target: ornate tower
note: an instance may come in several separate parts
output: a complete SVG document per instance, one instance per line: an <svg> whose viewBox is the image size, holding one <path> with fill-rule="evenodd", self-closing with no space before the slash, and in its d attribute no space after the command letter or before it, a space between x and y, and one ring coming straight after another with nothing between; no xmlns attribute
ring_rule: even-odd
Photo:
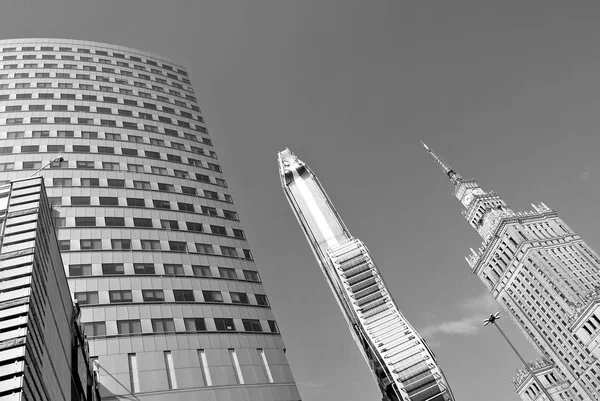
<svg viewBox="0 0 600 401"><path fill-rule="evenodd" d="M354 339L370 367L382 392L384 401L450 401L454 400L451 392L433 354L424 341L399 311L365 245L360 240L353 238L316 177L306 165L287 149L279 153L279 170L283 189L340 307L344 313Z"/></svg>
<svg viewBox="0 0 600 401"><path fill-rule="evenodd" d="M556 400L600 400L600 364L597 359L600 355L600 260L597 254L550 209L545 204L533 205L534 211L516 212L510 209L497 193L483 191L473 179L464 179L430 149L423 144L454 185L454 195L463 205L462 215L483 239L482 246L466 258L474 274L478 275L494 297L506 310L524 334L542 356L541 360L532 364L533 370ZM525 400L546 400L528 374L520 370L514 382L516 392Z"/></svg>

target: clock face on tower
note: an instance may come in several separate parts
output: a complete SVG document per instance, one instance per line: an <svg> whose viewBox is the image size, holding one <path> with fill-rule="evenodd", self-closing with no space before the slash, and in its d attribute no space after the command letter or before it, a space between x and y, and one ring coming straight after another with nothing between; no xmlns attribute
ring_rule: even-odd
<svg viewBox="0 0 600 401"><path fill-rule="evenodd" d="M475 195L483 195L484 193L483 189L477 188L472 191L472 193Z"/></svg>
<svg viewBox="0 0 600 401"><path fill-rule="evenodd" d="M473 199L473 195L469 192L463 198L463 204L467 207L469 206Z"/></svg>

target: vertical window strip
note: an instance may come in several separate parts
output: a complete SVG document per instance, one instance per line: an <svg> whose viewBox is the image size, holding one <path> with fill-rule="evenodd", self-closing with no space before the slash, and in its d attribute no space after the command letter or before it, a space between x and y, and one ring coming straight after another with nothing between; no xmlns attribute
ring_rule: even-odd
<svg viewBox="0 0 600 401"><path fill-rule="evenodd" d="M229 349L229 351L232 363L233 366L236 374L237 382L240 384L244 384L244 382L241 370L235 349Z"/></svg>
<svg viewBox="0 0 600 401"><path fill-rule="evenodd" d="M137 362L137 358L135 353L130 353L132 354L128 354L129 369L130 379L131 393L139 393L139 378Z"/></svg>
<svg viewBox="0 0 600 401"><path fill-rule="evenodd" d="M201 367L201 371L204 382L206 386L212 386L212 381L209 369L206 355L204 349L199 349L198 352L199 359Z"/></svg>
<svg viewBox="0 0 600 401"><path fill-rule="evenodd" d="M169 389L176 389L178 388L173 360L173 359L171 351L165 351L164 353L165 363L167 371L167 377L168 381Z"/></svg>
<svg viewBox="0 0 600 401"><path fill-rule="evenodd" d="M273 378L266 356L264 352L264 350L259 348L257 350L260 356L263 363L263 367L267 376L269 383L273 383L274 382Z"/></svg>

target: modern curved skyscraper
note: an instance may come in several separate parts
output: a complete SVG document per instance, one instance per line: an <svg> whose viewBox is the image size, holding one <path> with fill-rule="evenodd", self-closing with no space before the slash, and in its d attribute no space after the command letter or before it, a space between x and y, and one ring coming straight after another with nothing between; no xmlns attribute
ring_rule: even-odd
<svg viewBox="0 0 600 401"><path fill-rule="evenodd" d="M454 397L432 352L425 342L402 314L396 305L364 243L351 235L317 178L308 166L296 157L290 150L286 149L278 154L279 171L283 189L290 204L340 307L344 313L354 339L368 364L380 388L384 401L453 401Z"/></svg>
<svg viewBox="0 0 600 401"><path fill-rule="evenodd" d="M58 39L0 40L0 182L27 177L54 160L43 173L49 198L54 206L60 244L71 290L82 308L82 318L90 343L90 354L96 358L103 400L249 400L296 401L300 398L285 356L285 349L209 135L185 69L159 56L118 46L82 41Z"/></svg>

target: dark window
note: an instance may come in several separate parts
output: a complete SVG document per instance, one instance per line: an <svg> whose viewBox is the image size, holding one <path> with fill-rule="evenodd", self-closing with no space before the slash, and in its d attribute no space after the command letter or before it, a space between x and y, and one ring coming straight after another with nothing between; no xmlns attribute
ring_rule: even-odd
<svg viewBox="0 0 600 401"><path fill-rule="evenodd" d="M161 250L160 241L156 240L140 240L141 244L142 250Z"/></svg>
<svg viewBox="0 0 600 401"><path fill-rule="evenodd" d="M187 244L186 242L176 241L169 241L169 247L171 251L178 252L186 252L187 250Z"/></svg>
<svg viewBox="0 0 600 401"><path fill-rule="evenodd" d="M223 278L234 279L238 279L235 269L231 268L220 267L218 268L220 276Z"/></svg>
<svg viewBox="0 0 600 401"><path fill-rule="evenodd" d="M183 194L192 195L197 195L197 192L195 188L183 186L181 188Z"/></svg>
<svg viewBox="0 0 600 401"><path fill-rule="evenodd" d="M39 146L37 145L24 145L26 146L21 146L21 152L24 153L35 153L39 152Z"/></svg>
<svg viewBox="0 0 600 401"><path fill-rule="evenodd" d="M78 227L92 227L96 226L96 218L94 217L76 217L75 220L75 226Z"/></svg>
<svg viewBox="0 0 600 401"><path fill-rule="evenodd" d="M211 231L214 234L223 235L227 235L227 232L225 227L214 225L210 225Z"/></svg>
<svg viewBox="0 0 600 401"><path fill-rule="evenodd" d="M236 248L225 246L220 246L222 255L232 257L238 257L238 254Z"/></svg>
<svg viewBox="0 0 600 401"><path fill-rule="evenodd" d="M153 332L174 332L175 328L173 319L151 319L151 321Z"/></svg>
<svg viewBox="0 0 600 401"><path fill-rule="evenodd" d="M266 295L259 294L255 294L255 295L258 305L264 306L268 306L269 304L268 300L266 296Z"/></svg>
<svg viewBox="0 0 600 401"><path fill-rule="evenodd" d="M153 227L152 223L152 219L148 218L134 218L133 220L135 228L136 227L151 228Z"/></svg>
<svg viewBox="0 0 600 401"><path fill-rule="evenodd" d="M75 196L71 197L71 205L90 205L90 197L86 196Z"/></svg>
<svg viewBox="0 0 600 401"><path fill-rule="evenodd" d="M185 318L184 321L185 327L187 332L207 331L205 320L202 318Z"/></svg>
<svg viewBox="0 0 600 401"><path fill-rule="evenodd" d="M159 152L155 152L146 150L145 152L145 156L148 158L153 159L160 159L160 154Z"/></svg>
<svg viewBox="0 0 600 401"><path fill-rule="evenodd" d="M106 326L105 322L86 322L88 323L84 323L84 334L88 337L95 337L102 336L106 335Z"/></svg>
<svg viewBox="0 0 600 401"><path fill-rule="evenodd" d="M179 276L183 276L185 275L183 265L179 264L164 264L164 270L166 275Z"/></svg>
<svg viewBox="0 0 600 401"><path fill-rule="evenodd" d="M116 197L99 197L99 201L100 205L109 206L118 206L118 198Z"/></svg>
<svg viewBox="0 0 600 401"><path fill-rule="evenodd" d="M276 321L269 320L268 323L270 332L275 333L279 333L279 330Z"/></svg>
<svg viewBox="0 0 600 401"><path fill-rule="evenodd" d="M89 153L90 151L90 146L84 145L73 145L73 152L84 153ZM77 161L76 164L77 168L94 168L94 162L92 161Z"/></svg>
<svg viewBox="0 0 600 401"><path fill-rule="evenodd" d="M158 183L158 188L160 191L169 192L175 192L175 188L174 185L162 183Z"/></svg>
<svg viewBox="0 0 600 401"><path fill-rule="evenodd" d="M161 227L165 229L178 230L179 228L178 222L174 220L161 220Z"/></svg>
<svg viewBox="0 0 600 401"><path fill-rule="evenodd" d="M196 243L195 246L196 246L196 250L198 253L207 254L214 254L214 250L212 245L210 244Z"/></svg>
<svg viewBox="0 0 600 401"><path fill-rule="evenodd" d="M141 328L141 324L140 320L118 320L117 323L118 334L133 334L140 333L142 332Z"/></svg>
<svg viewBox="0 0 600 401"><path fill-rule="evenodd" d="M236 238L245 239L245 236L243 230L237 229L233 229L233 233Z"/></svg>
<svg viewBox="0 0 600 401"><path fill-rule="evenodd" d="M142 295L144 302L164 302L164 294L162 290L142 290Z"/></svg>
<svg viewBox="0 0 600 401"><path fill-rule="evenodd" d="M105 217L105 225L108 227L123 227L125 226L125 222L123 217Z"/></svg>
<svg viewBox="0 0 600 401"><path fill-rule="evenodd" d="M138 189L142 189L147 190L151 189L151 186L149 181L144 181L134 180L133 182L134 188Z"/></svg>
<svg viewBox="0 0 600 401"><path fill-rule="evenodd" d="M202 213L207 214L211 216L217 216L217 212L216 208L212 207L205 206L201 206L202 212Z"/></svg>
<svg viewBox="0 0 600 401"><path fill-rule="evenodd" d="M194 212L194 208L193 204L181 202L178 202L178 207L180 211L183 211Z"/></svg>
<svg viewBox="0 0 600 401"><path fill-rule="evenodd" d="M132 296L132 292L129 290L115 290L113 291L109 291L109 295L110 303L128 303L133 302Z"/></svg>
<svg viewBox="0 0 600 401"><path fill-rule="evenodd" d="M180 156L176 155L167 154L167 160L172 161L170 162L174 162L181 163L182 162L182 158Z"/></svg>
<svg viewBox="0 0 600 401"><path fill-rule="evenodd" d="M135 263L134 266L134 272L135 274L144 275L151 275L155 274L155 268L153 264L143 263Z"/></svg>
<svg viewBox="0 0 600 401"><path fill-rule="evenodd" d="M215 318L214 320L215 322L216 330L221 331L235 331L235 327L233 319L229 318Z"/></svg>
<svg viewBox="0 0 600 401"><path fill-rule="evenodd" d="M206 190L204 190L204 195L209 198L218 200L219 199L218 194L217 192Z"/></svg>
<svg viewBox="0 0 600 401"><path fill-rule="evenodd" d="M102 271L104 275L123 275L124 273L124 265L119 263L103 263L102 266Z"/></svg>
<svg viewBox="0 0 600 401"><path fill-rule="evenodd" d="M70 250L70 240L60 240L58 241L59 247L59 249L62 251L66 251Z"/></svg>
<svg viewBox="0 0 600 401"><path fill-rule="evenodd" d="M194 175L196 176L196 180L204 182L209 182L210 184L210 177L206 175L197 173ZM206 195L207 197L206 192L211 192L209 191L205 191L205 197ZM218 194L217 197L218 199Z"/></svg>
<svg viewBox="0 0 600 401"><path fill-rule="evenodd" d="M76 292L74 293L74 297L78 304L83 305L97 304L99 303L98 292L96 291L93 291L89 292Z"/></svg>
<svg viewBox="0 0 600 401"><path fill-rule="evenodd" d="M192 290L173 290L173 291L175 302L194 302L195 300L194 291Z"/></svg>
<svg viewBox="0 0 600 401"><path fill-rule="evenodd" d="M153 204L155 208L162 209L171 209L169 201L157 200L153 200Z"/></svg>
<svg viewBox="0 0 600 401"><path fill-rule="evenodd" d="M122 154L125 155L129 155L136 156L138 155L138 151L135 149L122 148L121 151Z"/></svg>
<svg viewBox="0 0 600 401"><path fill-rule="evenodd" d="M193 222L186 222L187 230L190 231L199 232L203 232L203 226L201 223Z"/></svg>
<svg viewBox="0 0 600 401"><path fill-rule="evenodd" d="M113 250L130 250L131 248L131 240L127 239L112 239L111 241L111 245Z"/></svg>
<svg viewBox="0 0 600 401"><path fill-rule="evenodd" d="M72 186L72 179L70 178L53 178L53 186Z"/></svg>
<svg viewBox="0 0 600 401"><path fill-rule="evenodd" d="M253 260L253 257L251 251L248 249L243 249L244 257L244 259Z"/></svg>
<svg viewBox="0 0 600 401"><path fill-rule="evenodd" d="M260 281L258 273L254 271L244 270L243 271L245 280L251 281L258 282Z"/></svg>
<svg viewBox="0 0 600 401"><path fill-rule="evenodd" d="M102 248L102 243L100 239L81 239L80 242L80 249L83 250L97 250Z"/></svg>
<svg viewBox="0 0 600 401"><path fill-rule="evenodd" d="M205 290L203 291L202 291L205 302L215 302L222 303L223 299L222 295L220 291L213 291Z"/></svg>
<svg viewBox="0 0 600 401"><path fill-rule="evenodd" d="M192 265L193 272L194 276L205 277L212 277L212 273L210 268L209 266L197 265Z"/></svg>
<svg viewBox="0 0 600 401"><path fill-rule="evenodd" d="M91 276L92 274L92 265L90 264L78 264L74 265L69 265L69 277L84 276Z"/></svg>
<svg viewBox="0 0 600 401"><path fill-rule="evenodd" d="M120 188L124 188L125 186L125 180L121 179L108 179L107 182L108 186L111 187Z"/></svg>
<svg viewBox="0 0 600 401"><path fill-rule="evenodd" d="M253 319L242 319L243 326L245 331L256 332L263 332L262 327L259 320Z"/></svg>
<svg viewBox="0 0 600 401"><path fill-rule="evenodd" d="M92 161L77 161L76 163L76 167L82 169L94 169L95 165L96 164ZM84 146L87 147L89 151L89 147L88 146ZM82 182L83 184L83 180L82 178Z"/></svg>
<svg viewBox="0 0 600 401"><path fill-rule="evenodd" d="M109 154L114 154L114 149L113 147L99 146L96 148L98 149L98 153Z"/></svg>
<svg viewBox="0 0 600 401"><path fill-rule="evenodd" d="M232 292L230 294L232 301L232 303L239 304L248 304L250 303L248 297L246 293Z"/></svg>
<svg viewBox="0 0 600 401"><path fill-rule="evenodd" d="M142 198L127 198L127 204L128 206L137 207L145 207L145 200Z"/></svg>

